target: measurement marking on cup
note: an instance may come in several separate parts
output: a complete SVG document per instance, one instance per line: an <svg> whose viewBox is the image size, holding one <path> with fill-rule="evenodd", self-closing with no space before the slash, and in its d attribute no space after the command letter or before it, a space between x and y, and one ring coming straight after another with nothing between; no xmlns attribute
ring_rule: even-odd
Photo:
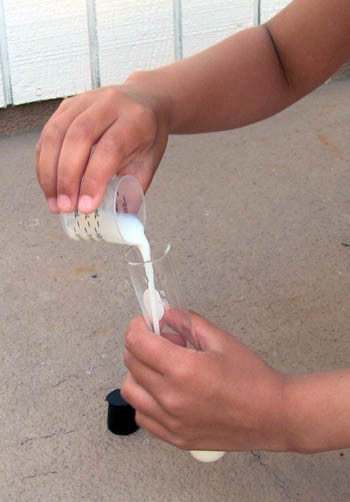
<svg viewBox="0 0 350 502"><path fill-rule="evenodd" d="M130 216L130 210L138 211L133 216L142 222L144 218L144 196L142 188L136 180L129 176L124 179L115 177L111 180L109 188L106 192L101 206L88 215L81 212L76 208L71 212L67 214L61 213L61 221L66 234L70 237L76 240L95 240L129 244L128 235L129 231L126 224L124 225L125 229L121 233L119 230L120 221L115 217L120 215ZM137 197L133 196L132 191L134 191Z"/></svg>
<svg viewBox="0 0 350 502"><path fill-rule="evenodd" d="M125 195L123 195L123 198L122 207L124 211L124 213L128 213L127 201L126 200Z"/></svg>

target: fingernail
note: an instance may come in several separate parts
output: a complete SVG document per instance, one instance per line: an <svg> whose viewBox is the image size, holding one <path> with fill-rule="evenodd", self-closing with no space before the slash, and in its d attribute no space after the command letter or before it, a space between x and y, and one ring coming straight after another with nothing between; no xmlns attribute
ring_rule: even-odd
<svg viewBox="0 0 350 502"><path fill-rule="evenodd" d="M69 197L65 195L59 195L57 201L58 206L60 210L67 211L69 211L71 208L71 201Z"/></svg>
<svg viewBox="0 0 350 502"><path fill-rule="evenodd" d="M87 195L84 195L79 198L79 202L78 207L80 211L87 213L92 211L93 201L92 197L91 197Z"/></svg>
<svg viewBox="0 0 350 502"><path fill-rule="evenodd" d="M50 211L55 212L55 213L59 211L56 198L51 198L47 199L47 204Z"/></svg>

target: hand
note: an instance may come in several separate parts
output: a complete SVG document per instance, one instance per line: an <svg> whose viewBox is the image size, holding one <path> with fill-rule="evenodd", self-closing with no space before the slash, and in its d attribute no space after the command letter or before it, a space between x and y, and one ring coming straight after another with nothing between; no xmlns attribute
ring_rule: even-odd
<svg viewBox="0 0 350 502"><path fill-rule="evenodd" d="M147 189L158 166L167 144L168 133L165 114L160 104L150 91L131 80L124 85L106 87L81 94L63 101L44 127L36 148L36 168L38 180L46 196L49 208L54 212L75 210L78 206L82 212L89 213L96 209L102 200L107 185L114 174L122 175L131 174L138 178L144 190Z"/></svg>
<svg viewBox="0 0 350 502"><path fill-rule="evenodd" d="M205 319L195 314L191 314L194 336L199 350L192 350L174 343L175 339L168 340L167 335L157 336L147 330L141 317L134 319L128 327L125 343L126 350L124 360L129 371L122 386L122 395L136 410L136 420L139 425L163 440L183 449L194 450L241 450L262 449L280 451L288 449L284 431L283 402L283 393L286 377L272 369L253 352L231 335L214 326Z"/></svg>

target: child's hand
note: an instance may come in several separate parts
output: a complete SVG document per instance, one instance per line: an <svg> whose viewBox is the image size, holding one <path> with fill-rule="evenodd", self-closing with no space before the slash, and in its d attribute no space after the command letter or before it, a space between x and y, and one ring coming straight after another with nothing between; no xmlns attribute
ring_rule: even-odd
<svg viewBox="0 0 350 502"><path fill-rule="evenodd" d="M88 92L64 100L44 127L36 149L36 163L37 177L47 199L49 208L54 212L70 211L78 207L82 211L88 213L96 209L103 197L106 186L114 174L122 175L131 174L137 176L145 191L149 185L167 144L168 133L165 115L161 106L150 92L135 83L130 82L120 86L111 86Z"/></svg>
<svg viewBox="0 0 350 502"><path fill-rule="evenodd" d="M125 363L129 371L122 386L123 397L136 409L136 419L139 425L160 438L183 449L194 450L247 450L254 449L287 450L287 441L285 437L282 398L286 377L268 366L253 352L232 336L214 326L200 316L191 314L194 333L200 351L188 349L147 331L142 318L137 318L130 323L125 342Z"/></svg>

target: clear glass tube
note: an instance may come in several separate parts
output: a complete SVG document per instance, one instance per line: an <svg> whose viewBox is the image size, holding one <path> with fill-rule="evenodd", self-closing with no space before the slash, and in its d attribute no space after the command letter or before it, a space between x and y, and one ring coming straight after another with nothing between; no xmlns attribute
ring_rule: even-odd
<svg viewBox="0 0 350 502"><path fill-rule="evenodd" d="M171 255L171 244L157 243L152 243L152 260L148 262L143 262L141 254L135 246L126 251L126 259L131 280L135 290L139 305L147 326L151 330L157 332L154 328L154 313L156 312L160 332L173 333L181 337L178 341L189 347L196 347L190 316L185 304ZM210 462L221 458L225 452L209 451L192 451L192 455L198 460L205 462ZM150 273L154 279L154 290L149 280Z"/></svg>
<svg viewBox="0 0 350 502"><path fill-rule="evenodd" d="M128 265L129 273L139 304L147 326L150 330L154 331L154 327L152 311L156 311L160 330L172 333L181 333L187 345L193 345L192 329L190 317L181 292L176 272L171 256L171 246L167 243L152 243L152 260L148 262L144 262L138 249L135 247L130 248L126 253L126 257ZM152 292L152 286L149 280L150 275L153 276L155 289Z"/></svg>

